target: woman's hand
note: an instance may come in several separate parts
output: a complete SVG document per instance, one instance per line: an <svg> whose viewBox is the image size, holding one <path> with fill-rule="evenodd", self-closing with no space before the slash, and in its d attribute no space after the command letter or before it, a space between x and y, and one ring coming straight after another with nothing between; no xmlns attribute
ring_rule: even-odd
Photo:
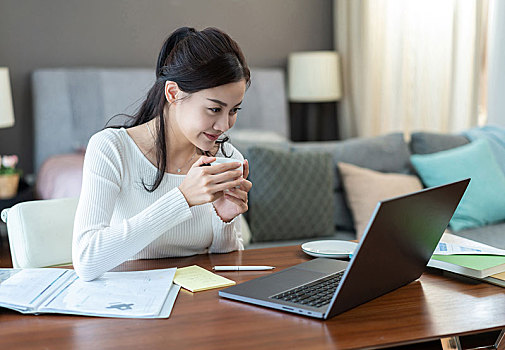
<svg viewBox="0 0 505 350"><path fill-rule="evenodd" d="M245 213L248 209L248 194L253 184L247 180L249 172L249 164L247 160L244 160L244 173L238 188L233 187L213 203L217 213L224 222L228 222L240 214Z"/></svg>
<svg viewBox="0 0 505 350"><path fill-rule="evenodd" d="M190 207L216 201L223 196L223 191L231 189L237 186L241 186L244 180L240 169L234 170L241 165L240 162L236 162L220 164L209 166L202 166L216 161L215 157L202 156L195 162L188 172L185 178L179 187L179 189L184 196Z"/></svg>

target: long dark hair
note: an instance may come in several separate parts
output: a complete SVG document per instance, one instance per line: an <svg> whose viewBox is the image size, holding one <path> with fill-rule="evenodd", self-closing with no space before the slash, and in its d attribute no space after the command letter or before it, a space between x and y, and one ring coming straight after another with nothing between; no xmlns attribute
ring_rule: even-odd
<svg viewBox="0 0 505 350"><path fill-rule="evenodd" d="M181 90L187 93L192 93L245 79L247 88L250 84L250 72L240 47L229 35L216 28L207 28L200 31L185 26L176 30L165 40L158 57L156 69L156 81L149 91L146 98L137 112L128 123L127 127L134 127L145 123L159 116L157 123L157 129L155 141L157 169L157 174L154 184L149 187L142 180L145 190L152 192L158 188L163 178L165 172L167 155L165 133L164 107L167 102L165 98L165 81L175 81ZM229 140L227 136L217 141L223 152L223 143ZM202 153L209 155L208 151Z"/></svg>

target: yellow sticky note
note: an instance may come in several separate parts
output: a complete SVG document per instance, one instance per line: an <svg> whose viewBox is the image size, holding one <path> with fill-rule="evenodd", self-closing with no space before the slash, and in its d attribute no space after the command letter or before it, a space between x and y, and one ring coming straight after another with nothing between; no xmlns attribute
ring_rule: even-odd
<svg viewBox="0 0 505 350"><path fill-rule="evenodd" d="M174 282L184 288L192 292L196 292L216 288L234 285L236 282L213 273L197 265L193 265L191 266L177 269L174 278Z"/></svg>

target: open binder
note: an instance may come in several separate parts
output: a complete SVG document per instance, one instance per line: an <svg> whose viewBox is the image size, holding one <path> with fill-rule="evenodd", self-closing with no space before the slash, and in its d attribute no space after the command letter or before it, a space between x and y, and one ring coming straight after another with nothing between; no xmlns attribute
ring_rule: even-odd
<svg viewBox="0 0 505 350"><path fill-rule="evenodd" d="M169 317L180 287L172 283L177 268L143 271L121 272L108 272L96 280L85 282L78 278L74 270L55 268L38 268L36 269L0 269L0 307L8 308L26 314L56 313L104 317L139 318L165 318Z"/></svg>

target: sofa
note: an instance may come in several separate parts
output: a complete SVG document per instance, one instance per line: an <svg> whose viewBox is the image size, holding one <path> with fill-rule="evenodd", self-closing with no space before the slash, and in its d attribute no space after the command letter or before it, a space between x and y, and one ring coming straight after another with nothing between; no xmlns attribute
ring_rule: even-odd
<svg viewBox="0 0 505 350"><path fill-rule="evenodd" d="M370 216L367 212L380 200L406 190L426 186L411 162L411 156L435 154L468 145L471 140L463 135L416 132L407 140L399 133L366 138L357 138L340 141L310 142L288 142L289 118L284 69L277 68L251 68L252 83L246 94L237 123L229 133L232 142L250 161L253 186L249 198L249 212L242 218L245 244L246 248L257 248L269 246L297 244L318 239L359 239ZM35 146L36 194L38 199L49 199L79 196L84 151L90 136L101 129L112 116L122 113L132 114L154 80L153 68L85 68L38 69L32 73L32 87ZM458 235L505 249L504 220L484 220L485 225L480 224L473 228L457 231ZM385 183L393 182L394 186L380 196L360 195L359 191L373 182L366 180L360 184L358 178L386 174ZM365 197L368 209L363 211L355 209ZM112 123L120 123L121 117ZM383 188L383 184L374 187Z"/></svg>
<svg viewBox="0 0 505 350"><path fill-rule="evenodd" d="M377 200L388 198L387 194L400 195L393 189L409 183L402 193L427 187L410 157L436 156L458 151L473 146L473 141L463 134L445 134L429 132L414 132L407 141L401 133L365 138L356 138L339 141L307 142L292 142L280 139L259 141L254 138L232 138L232 142L249 160L251 169L250 178L253 184L249 198L249 211L246 216L249 229L244 237L246 249L285 245L301 244L308 241L330 239L360 239L363 229L363 223L369 221L370 213L359 213L351 201L373 201L374 207ZM454 230L449 226L448 231L460 236L505 249L505 210L502 218L492 222L478 223L476 227ZM374 186L379 187L386 198L377 197L373 199ZM388 181L374 184L375 176ZM360 194L359 190L365 190L368 185L368 192ZM357 172L343 174L350 169ZM355 198L349 198L353 190ZM358 219L362 221L359 228Z"/></svg>

